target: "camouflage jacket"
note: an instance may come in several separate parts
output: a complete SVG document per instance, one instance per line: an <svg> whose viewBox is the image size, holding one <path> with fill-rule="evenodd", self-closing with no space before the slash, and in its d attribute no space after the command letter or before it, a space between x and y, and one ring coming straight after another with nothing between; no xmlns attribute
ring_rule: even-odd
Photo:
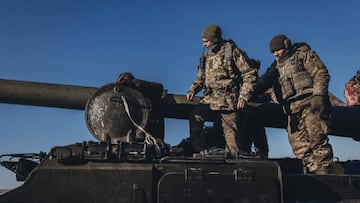
<svg viewBox="0 0 360 203"><path fill-rule="evenodd" d="M356 105L360 105L360 70L358 70L355 76L352 77L345 85L344 97L345 97L347 105L352 106Z"/></svg>
<svg viewBox="0 0 360 203"><path fill-rule="evenodd" d="M328 99L328 86L330 78L327 69L317 54L305 43L296 43L292 48L287 55L282 60L274 61L270 68L268 68L264 74L258 79L257 92L259 88L265 90L273 86L278 102L282 104L286 113L295 113L299 111L303 108L310 105L310 101L313 95L324 95Z"/></svg>
<svg viewBox="0 0 360 203"><path fill-rule="evenodd" d="M201 100L202 104L208 104L212 110L236 110L236 105L239 100L247 102L248 101L253 90L257 78L255 70L249 66L247 54L236 46L232 41L225 41L206 53L198 68L197 77L193 82L189 90L195 94L204 89L204 94Z"/></svg>

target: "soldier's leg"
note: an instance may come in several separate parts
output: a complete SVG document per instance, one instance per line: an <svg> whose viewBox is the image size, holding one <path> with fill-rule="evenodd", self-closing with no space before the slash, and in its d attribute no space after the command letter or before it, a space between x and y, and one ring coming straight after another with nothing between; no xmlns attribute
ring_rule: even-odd
<svg viewBox="0 0 360 203"><path fill-rule="evenodd" d="M251 119L246 112L242 111L240 112L238 112L239 126L239 128L237 138L237 143L240 151L245 152L250 154L251 152L251 148L253 140L254 134L253 123Z"/></svg>
<svg viewBox="0 0 360 203"><path fill-rule="evenodd" d="M149 122L147 126L146 127L146 131L158 139L164 140L164 116L162 112L161 108L159 104L152 104L152 110L150 111L149 118Z"/></svg>
<svg viewBox="0 0 360 203"><path fill-rule="evenodd" d="M239 128L238 123L238 116L237 112L221 112L222 124L225 139L227 148L229 149L231 153L235 154L240 151L239 150L237 143L236 137L238 133Z"/></svg>
<svg viewBox="0 0 360 203"><path fill-rule="evenodd" d="M190 142L192 146L193 150L193 152L197 153L206 148L206 141L203 126L204 128L204 122L209 115L211 110L209 109L208 105L198 105L190 114L189 120L190 132Z"/></svg>
<svg viewBox="0 0 360 203"><path fill-rule="evenodd" d="M225 142L223 133L223 129L221 123L221 117L219 113L214 112L213 119L213 123L212 127L209 128L207 133L206 136L206 142L207 148L215 147L218 148L225 148Z"/></svg>
<svg viewBox="0 0 360 203"><path fill-rule="evenodd" d="M305 166L309 163L311 154L309 146L309 139L306 127L305 126L304 120L301 119L301 114L302 112L299 113L294 115L288 116L288 125L287 129L288 133L288 138L294 154L295 154L295 156L303 161L303 165Z"/></svg>
<svg viewBox="0 0 360 203"><path fill-rule="evenodd" d="M256 124L254 123L251 127L251 128L253 131L253 142L256 149L258 150L257 153L265 157L268 157L268 154L269 150L268 145L265 128L264 127L262 124Z"/></svg>
<svg viewBox="0 0 360 203"><path fill-rule="evenodd" d="M327 129L327 123L317 115L315 115L311 112L310 108L306 108L299 114L289 117L289 127L288 125L289 138L293 151L297 158L302 159L303 165L307 167L310 172L314 172L322 170L326 170L332 162L332 157L333 157L331 145L328 143L328 139L326 135Z"/></svg>
<svg viewBox="0 0 360 203"><path fill-rule="evenodd" d="M311 155L308 161L309 162L308 167L310 171L314 171L316 173L327 173L329 168L333 161L333 156L332 147L329 143L329 140L327 136L328 130L328 115L321 116L320 112L313 112L309 109L305 109L305 113L303 114L309 136L309 146L311 151Z"/></svg>

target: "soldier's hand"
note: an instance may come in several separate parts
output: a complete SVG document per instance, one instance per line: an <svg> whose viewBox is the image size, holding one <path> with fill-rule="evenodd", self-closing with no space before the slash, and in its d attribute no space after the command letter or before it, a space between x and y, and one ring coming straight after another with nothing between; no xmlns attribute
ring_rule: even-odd
<svg viewBox="0 0 360 203"><path fill-rule="evenodd" d="M188 100L192 101L194 96L194 93L190 91L189 91L186 96L187 100Z"/></svg>
<svg viewBox="0 0 360 203"><path fill-rule="evenodd" d="M319 95L315 95L311 100L311 109L313 112L317 111L321 111L320 112L324 110L324 100L323 96Z"/></svg>
<svg viewBox="0 0 360 203"><path fill-rule="evenodd" d="M237 104L237 109L239 110L243 110L246 106L246 102L242 100L239 100Z"/></svg>

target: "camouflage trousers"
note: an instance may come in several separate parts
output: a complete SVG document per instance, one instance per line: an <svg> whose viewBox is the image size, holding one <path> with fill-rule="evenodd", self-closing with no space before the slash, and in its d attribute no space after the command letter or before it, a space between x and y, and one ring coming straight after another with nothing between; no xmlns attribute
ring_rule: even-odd
<svg viewBox="0 0 360 203"><path fill-rule="evenodd" d="M304 110L292 115L288 116L288 137L293 151L297 158L302 159L303 165L307 167L310 172L316 172L316 170L324 168L329 168L333 161L333 156L332 147L329 143L329 140L327 136L328 130L329 132L328 126L330 118L329 113L325 112L322 113L318 112L312 112L310 107L304 108Z"/></svg>
<svg viewBox="0 0 360 203"><path fill-rule="evenodd" d="M204 121L213 121L215 125L215 123L220 122L222 127L223 132L222 133L225 139L226 147L231 153L237 153L239 150L237 143L237 137L239 130L239 118L238 120L239 114L235 111L215 111L210 109L208 105L200 104L194 109L190 115L189 119L190 125L190 141L192 144L194 152L198 152L202 150L207 148L207 141L208 137L204 132Z"/></svg>

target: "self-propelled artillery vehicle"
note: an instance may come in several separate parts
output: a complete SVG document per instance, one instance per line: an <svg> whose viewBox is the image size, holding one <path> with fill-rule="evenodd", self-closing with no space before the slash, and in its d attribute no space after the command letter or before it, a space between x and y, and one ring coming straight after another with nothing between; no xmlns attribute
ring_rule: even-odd
<svg viewBox="0 0 360 203"><path fill-rule="evenodd" d="M25 181L22 185L1 195L0 202L46 203L51 202L130 202L163 203L172 202L176 203L191 202L219 203L228 202L284 202L288 203L303 202L360 202L360 161L335 161L333 173L328 175L305 174L300 160L290 158L278 159L263 159L256 156L240 157L229 156L225 151L213 149L191 156L185 156L180 153L170 151L171 147L162 142L164 138L164 118L187 119L189 113L199 100L187 101L184 95L167 94L159 84L143 81L145 85L138 89L119 84L109 84L99 88L8 80L1 79L0 84L0 102L7 103L85 110L85 121L90 132L99 142L86 141L64 146L55 146L48 153L6 154L0 155L0 164L15 173L18 181ZM360 122L360 107L337 107L333 106L332 134L360 141L360 128L353 128ZM279 105L270 103L264 104L250 104L249 115L255 117L267 127L285 128L286 120Z"/></svg>

